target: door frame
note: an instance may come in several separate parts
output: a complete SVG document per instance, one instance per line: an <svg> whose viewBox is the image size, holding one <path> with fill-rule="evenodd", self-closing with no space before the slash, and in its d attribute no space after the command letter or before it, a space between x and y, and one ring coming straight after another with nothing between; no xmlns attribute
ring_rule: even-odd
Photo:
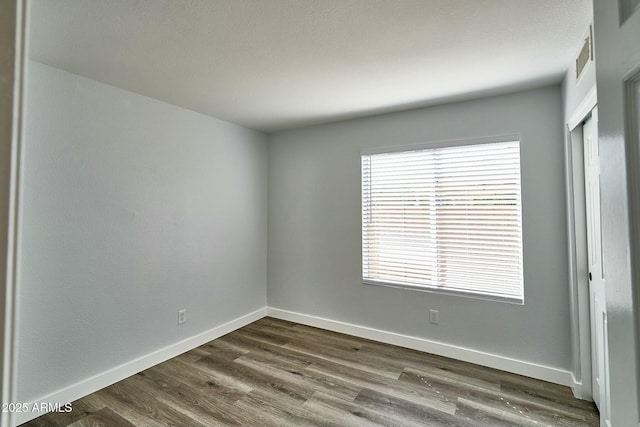
<svg viewBox="0 0 640 427"><path fill-rule="evenodd" d="M623 77L624 86L623 95L626 106L624 121L624 136L628 177L629 194L630 238L630 252L632 271L632 288L636 290L633 296L633 312L635 327L635 339L636 355L640 354L640 271L638 267L640 260L640 197L632 197L640 193L640 144L640 62L637 62ZM640 387L640 369L636 369L636 384ZM640 405L638 405L636 415L640 421ZM637 367L640 362L636 361Z"/></svg>
<svg viewBox="0 0 640 427"><path fill-rule="evenodd" d="M0 276L4 276L0 291L0 381L0 396L3 403L16 403L17 341L17 318L18 280L17 276L18 238L19 199L21 188L21 152L24 144L25 116L26 78L28 59L28 8L31 0L12 0L0 9L0 22L4 23L0 41L0 51L5 56L0 62L0 75L4 78L0 85L0 92L4 95L0 99L0 170L0 261ZM11 426L15 422L12 411L0 411L0 426Z"/></svg>
<svg viewBox="0 0 640 427"><path fill-rule="evenodd" d="M566 124L566 132L564 149L565 155L565 173L569 276L571 332L572 340L572 368L571 372L573 383L572 391L575 397L586 400L592 400L592 383L591 334L588 271L585 184L584 153L583 136L582 132L583 124L597 105L597 93L595 83L570 116Z"/></svg>

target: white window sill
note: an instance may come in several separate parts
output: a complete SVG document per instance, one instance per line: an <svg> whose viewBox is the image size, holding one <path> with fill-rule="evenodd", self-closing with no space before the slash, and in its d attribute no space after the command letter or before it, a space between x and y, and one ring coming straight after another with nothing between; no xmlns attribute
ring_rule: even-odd
<svg viewBox="0 0 640 427"><path fill-rule="evenodd" d="M371 280L372 279L362 279L363 284L367 285L371 285L404 289L416 291L455 296L482 300L507 303L517 305L524 305L524 299L522 298L506 297L502 296L476 293L465 291L419 285L418 285Z"/></svg>

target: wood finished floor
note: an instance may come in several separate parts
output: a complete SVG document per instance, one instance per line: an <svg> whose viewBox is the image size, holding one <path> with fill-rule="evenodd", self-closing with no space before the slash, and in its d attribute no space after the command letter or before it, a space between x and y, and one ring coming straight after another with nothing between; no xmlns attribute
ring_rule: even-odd
<svg viewBox="0 0 640 427"><path fill-rule="evenodd" d="M438 427L575 426L599 426L598 414L593 404L573 398L569 388L420 352L270 318L265 318L74 402L72 412L44 415L22 426L238 426L434 426Z"/></svg>

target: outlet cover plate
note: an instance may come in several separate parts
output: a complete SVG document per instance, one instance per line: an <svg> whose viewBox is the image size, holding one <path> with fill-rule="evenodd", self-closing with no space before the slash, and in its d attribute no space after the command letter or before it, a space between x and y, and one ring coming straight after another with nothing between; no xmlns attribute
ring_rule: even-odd
<svg viewBox="0 0 640 427"><path fill-rule="evenodd" d="M186 309L183 309L178 311L178 324L182 324L186 322Z"/></svg>
<svg viewBox="0 0 640 427"><path fill-rule="evenodd" d="M429 322L432 324L439 324L439 312L436 310L429 310Z"/></svg>

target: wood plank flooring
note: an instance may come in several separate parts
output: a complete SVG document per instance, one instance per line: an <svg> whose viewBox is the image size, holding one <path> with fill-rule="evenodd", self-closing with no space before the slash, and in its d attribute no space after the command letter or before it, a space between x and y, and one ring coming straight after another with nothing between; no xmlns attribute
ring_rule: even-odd
<svg viewBox="0 0 640 427"><path fill-rule="evenodd" d="M517 426L599 426L599 417L594 404L573 398L569 388L437 356L270 318L264 318L247 326L74 402L72 412L46 414L23 425L28 427L47 426L372 426L496 427Z"/></svg>

